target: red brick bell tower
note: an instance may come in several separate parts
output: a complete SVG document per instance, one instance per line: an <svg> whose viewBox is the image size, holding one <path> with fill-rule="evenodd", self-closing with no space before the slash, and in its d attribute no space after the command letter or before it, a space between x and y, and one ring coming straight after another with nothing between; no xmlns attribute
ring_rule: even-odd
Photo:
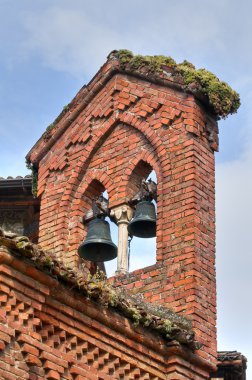
<svg viewBox="0 0 252 380"><path fill-rule="evenodd" d="M124 51L111 53L107 61L87 86L83 87L73 100L48 129L28 154L28 159L38 171L38 195L41 200L40 227L39 242L43 249L53 250L69 266L76 267L79 263L77 249L86 233L82 223L83 216L90 208L94 197L107 189L110 210L114 210L120 206L125 205L139 189L139 178L147 178L151 171L155 170L157 177L157 241L156 264L128 274L117 276L111 279L115 286L124 286L134 293L142 293L147 301L172 308L176 312L191 318L197 339L203 345L197 354L209 363L216 364L216 287L215 264L215 222L214 153L218 148L217 114L206 95L189 85L168 59L160 63L158 59L140 59Z"/></svg>

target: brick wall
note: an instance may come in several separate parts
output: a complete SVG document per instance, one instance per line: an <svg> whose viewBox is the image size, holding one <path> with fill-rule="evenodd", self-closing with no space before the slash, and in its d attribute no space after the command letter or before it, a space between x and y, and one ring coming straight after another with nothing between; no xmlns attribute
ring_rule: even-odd
<svg viewBox="0 0 252 380"><path fill-rule="evenodd" d="M146 178L153 168L156 172L158 185L157 220L157 265L133 272L130 276L111 279L117 286L122 285L144 294L148 301L160 303L192 318L198 340L204 344L199 354L208 360L216 360L216 334L215 253L214 151L217 147L217 126L215 121L194 96L183 92L172 83L157 83L134 76L113 71L116 63L107 62L86 89L82 89L73 101L69 111L60 120L51 135L42 137L29 154L29 158L39 169L38 193L41 198L40 231L39 241L43 248L55 250L70 266L78 264L77 249L86 232L82 224L82 216L90 207L93 196L106 189L109 196L109 206L113 207L128 201L137 189L137 177L140 173Z"/></svg>
<svg viewBox="0 0 252 380"><path fill-rule="evenodd" d="M199 359L189 350L175 343L168 344L159 335L140 327L136 327L126 318L88 299L78 292L69 289L69 287L35 268L31 262L15 258L6 248L0 247L0 379L8 380L40 380L44 379L53 380L107 380L111 379L122 380L173 380L185 379L194 380L208 380L208 374L214 367Z"/></svg>

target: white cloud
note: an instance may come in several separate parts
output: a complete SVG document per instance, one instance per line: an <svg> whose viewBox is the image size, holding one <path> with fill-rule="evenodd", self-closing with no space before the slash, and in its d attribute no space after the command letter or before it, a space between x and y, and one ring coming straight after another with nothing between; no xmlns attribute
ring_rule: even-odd
<svg viewBox="0 0 252 380"><path fill-rule="evenodd" d="M43 64L55 70L64 71L77 75L85 73L94 74L98 69L97 65L101 65L106 60L106 55L112 50L111 46L119 46L120 40L119 36L104 25L97 25L82 9L82 11L60 7L51 7L38 14L31 12L27 12L23 14L24 27L28 33L27 37L23 43L23 47L26 54L34 54L39 56L42 60Z"/></svg>
<svg viewBox="0 0 252 380"><path fill-rule="evenodd" d="M252 267L252 234L251 230L252 202L251 198L252 190L252 132L250 128L252 120L252 114L248 116L246 134L245 150L239 159L222 163L217 165L216 191L217 221L217 262L218 286L217 290L218 298L218 317L219 337L218 344L220 349L234 349L241 350L243 354L251 357L252 353L250 345L252 338L252 333L250 328L252 311L252 299L251 295L252 283L251 269Z"/></svg>
<svg viewBox="0 0 252 380"><path fill-rule="evenodd" d="M70 3L65 1L51 3L39 11L33 10L26 10L21 13L21 20L26 33L22 45L23 55L36 54L44 64L53 69L66 71L78 76L82 73L94 74L101 63L105 62L105 57L112 49L127 48L137 53L148 53L174 55L178 59L190 58L200 64L207 56L211 59L231 61L233 65L240 64L245 58L240 54L238 59L237 55L246 42L246 38L242 39L250 30L249 23L244 22L238 36L235 25L231 20L236 19L236 9L226 0L218 2L214 0L210 3L195 0L188 5L183 1L176 3L160 0L156 4L152 1L129 1L125 4L114 1L104 2L96 0L91 3L75 1ZM252 53L247 53L246 60L252 57ZM244 11L244 17L246 21L246 12L241 7L240 12Z"/></svg>

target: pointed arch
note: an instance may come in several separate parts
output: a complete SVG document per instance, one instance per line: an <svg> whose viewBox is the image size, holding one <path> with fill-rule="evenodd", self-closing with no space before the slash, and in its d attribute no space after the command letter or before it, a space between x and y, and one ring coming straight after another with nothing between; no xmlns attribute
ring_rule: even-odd
<svg viewBox="0 0 252 380"><path fill-rule="evenodd" d="M113 131L117 125L122 124L126 125L130 128L135 129L142 133L147 140L153 148L153 152L151 155L155 155L160 166L159 175L160 182L162 182L163 164L163 153L162 142L154 130L149 127L148 123L144 122L139 122L139 118L135 117L132 120L130 124L124 122L122 115L119 115L116 120L111 117L101 128L99 132L96 132L96 139L91 140L91 145L88 149L88 156L82 158L82 164L80 161L79 169L75 176L74 180L67 186L65 191L66 199L69 203L71 197L75 196L76 189L78 185L82 180L92 159L98 150ZM146 160L148 160L148 155L146 155Z"/></svg>
<svg viewBox="0 0 252 380"><path fill-rule="evenodd" d="M68 251L77 250L79 243L83 238L85 234L85 230L83 224L83 218L89 209L90 210L92 207L92 203L95 198L104 192L108 188L105 186L112 186L111 181L108 176L104 175L97 175L93 172L94 173L89 173L88 181L84 183L80 188L78 192L78 197L75 198L72 204L68 221L68 230L69 234L68 245Z"/></svg>
<svg viewBox="0 0 252 380"><path fill-rule="evenodd" d="M153 169L155 171L157 178L157 182L162 185L162 173L154 155L148 152L141 152L143 153L136 157L129 163L127 174L127 182L128 196L130 197L138 191L142 177L146 179Z"/></svg>
<svg viewBox="0 0 252 380"><path fill-rule="evenodd" d="M106 172L102 172L93 170L89 170L86 177L85 176L85 181L80 182L80 183L77 189L76 188L75 196L72 203L74 204L75 200L81 199L88 190L93 183L94 185L94 195L100 195L96 192L96 188L97 189L101 190L100 193L106 190L107 190L109 197L110 195L110 191L114 188L114 184L112 179L108 176Z"/></svg>
<svg viewBox="0 0 252 380"><path fill-rule="evenodd" d="M65 232L62 231L63 235L68 236L67 241L70 235L69 226L72 226L72 217L71 215L76 212L81 203L80 199L85 190L92 179L96 179L102 183L111 197L116 194L117 188L111 179L106 173L94 169L94 173L89 167L96 154L118 125L122 125L136 131L142 135L150 148L143 150L139 149L139 155L132 158L129 168L123 173L121 183L117 184L122 188L126 188L131 172L140 160L144 161L154 169L158 178L158 185L159 193L162 192L163 175L165 162L167 162L167 154L162 147L163 143L154 130L149 126L147 122L141 121L136 116L132 119L130 124L123 122L120 114L116 119L110 118L96 131L79 160L76 171L66 187L62 200L61 206L68 210L67 215L62 225ZM159 198L159 213L162 209L162 197ZM84 228L81 226L82 234ZM74 226L76 221L73 224Z"/></svg>

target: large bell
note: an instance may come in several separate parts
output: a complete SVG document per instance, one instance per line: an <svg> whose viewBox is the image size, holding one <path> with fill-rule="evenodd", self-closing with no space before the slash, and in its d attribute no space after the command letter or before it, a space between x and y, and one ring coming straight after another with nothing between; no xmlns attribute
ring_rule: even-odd
<svg viewBox="0 0 252 380"><path fill-rule="evenodd" d="M134 217L131 221L128 226L128 231L130 235L142 238L151 238L156 236L156 214L155 207L153 203L149 201L142 201L137 204L135 212Z"/></svg>
<svg viewBox="0 0 252 380"><path fill-rule="evenodd" d="M101 262L108 261L114 259L117 255L117 249L116 245L112 242L110 232L110 227L108 222L103 219L97 218L90 221L88 225L88 229L86 238L83 243L79 246L78 251L79 256L84 259L91 261L97 262Z"/></svg>

